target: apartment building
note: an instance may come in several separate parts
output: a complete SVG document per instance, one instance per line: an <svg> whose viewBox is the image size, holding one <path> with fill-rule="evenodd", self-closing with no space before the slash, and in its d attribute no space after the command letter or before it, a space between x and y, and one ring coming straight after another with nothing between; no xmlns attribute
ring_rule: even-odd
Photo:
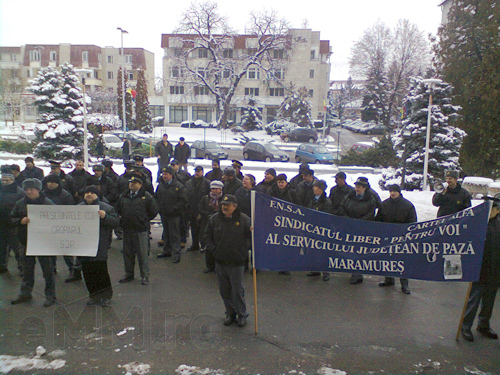
<svg viewBox="0 0 500 375"><path fill-rule="evenodd" d="M285 96L285 89L291 82L296 88L307 87L312 105L312 119L320 119L323 115L323 101L326 97L329 85L331 45L329 41L320 39L320 32L307 29L290 29L289 34L289 41L286 48L274 50L274 58L279 59L282 68L274 73L278 81L269 81L266 77L266 73L256 66L252 66L240 83L231 104L232 108L229 119L237 123L241 120L241 109L247 106L249 99L254 99L264 115L262 120L266 123L275 119L277 111ZM182 72L177 58L184 47L180 41L195 37L194 35L162 34L162 47L164 51L163 63L165 123L179 123L183 121L194 121L198 119L208 122L216 121L215 97L206 88L181 79ZM250 55L257 45L257 37L249 35L236 35L228 44L224 52L224 58L237 60L242 55ZM188 58L193 60L190 65L205 69L209 61L205 50L197 50L197 54L191 54Z"/></svg>
<svg viewBox="0 0 500 375"><path fill-rule="evenodd" d="M32 121L36 120L36 113L31 105L32 97L25 89L28 85L29 80L35 77L40 69L50 66L57 67L65 62L72 64L75 69L83 68L91 71L86 78L86 91L91 91L98 88L117 91L118 71L122 62L121 49L113 47L101 47L94 45L75 45L63 43L54 45L27 44L19 47L0 47L0 76L2 80L2 85L16 88L20 93L22 104L16 117L22 122ZM145 73L149 94L154 96L154 54L142 48L124 48L125 67L128 77L129 86L135 87L137 83L137 69L141 67L145 69Z"/></svg>

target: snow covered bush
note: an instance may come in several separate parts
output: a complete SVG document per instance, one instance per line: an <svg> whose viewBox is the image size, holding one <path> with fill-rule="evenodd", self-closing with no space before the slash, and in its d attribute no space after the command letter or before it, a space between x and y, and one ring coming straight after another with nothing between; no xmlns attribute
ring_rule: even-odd
<svg viewBox="0 0 500 375"><path fill-rule="evenodd" d="M262 114L260 110L255 106L257 105L256 100L250 99L247 107L243 108L241 121L241 125L246 131L260 129L262 126Z"/></svg>

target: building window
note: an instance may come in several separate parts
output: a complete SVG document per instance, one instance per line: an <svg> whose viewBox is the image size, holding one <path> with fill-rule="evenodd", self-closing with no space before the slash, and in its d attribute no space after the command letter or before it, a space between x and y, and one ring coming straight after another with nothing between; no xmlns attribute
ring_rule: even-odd
<svg viewBox="0 0 500 375"><path fill-rule="evenodd" d="M89 52L87 51L83 51L82 54L82 62L88 62L89 60Z"/></svg>
<svg viewBox="0 0 500 375"><path fill-rule="evenodd" d="M209 123L211 122L211 111L209 107L199 107L195 106L192 110L193 118L194 120L198 120L198 119L206 122Z"/></svg>
<svg viewBox="0 0 500 375"><path fill-rule="evenodd" d="M273 74L275 79L282 80L286 79L285 78L285 70L282 68L278 69L273 70Z"/></svg>
<svg viewBox="0 0 500 375"><path fill-rule="evenodd" d="M174 55L175 57L179 57L181 56L183 51L182 48L174 48Z"/></svg>
<svg viewBox="0 0 500 375"><path fill-rule="evenodd" d="M208 56L208 50L203 48L199 48L201 49L198 49L198 58L207 58Z"/></svg>
<svg viewBox="0 0 500 375"><path fill-rule="evenodd" d="M284 97L285 93L285 92L284 88L270 88L270 96L275 96Z"/></svg>
<svg viewBox="0 0 500 375"><path fill-rule="evenodd" d="M247 79L259 79L260 77L260 71L256 68L249 68L247 72Z"/></svg>
<svg viewBox="0 0 500 375"><path fill-rule="evenodd" d="M30 61L40 61L40 51L38 50L30 50Z"/></svg>
<svg viewBox="0 0 500 375"><path fill-rule="evenodd" d="M274 49L273 52L273 58L276 59L284 59L286 57L285 50L283 49Z"/></svg>
<svg viewBox="0 0 500 375"><path fill-rule="evenodd" d="M248 51L248 55L251 56L255 56L257 53L257 49L255 48L249 48Z"/></svg>
<svg viewBox="0 0 500 375"><path fill-rule="evenodd" d="M16 62L17 60L17 55L15 54L11 54L11 61Z"/></svg>
<svg viewBox="0 0 500 375"><path fill-rule="evenodd" d="M233 49L224 49L223 52L223 57L226 58L233 58Z"/></svg>
<svg viewBox="0 0 500 375"><path fill-rule="evenodd" d="M310 89L308 92L308 96L311 97L313 97L314 91L315 90Z"/></svg>
<svg viewBox="0 0 500 375"><path fill-rule="evenodd" d="M278 118L278 115L279 107L273 107L269 106L268 108L267 106L267 117L266 119L267 123L274 121Z"/></svg>
<svg viewBox="0 0 500 375"><path fill-rule="evenodd" d="M126 73L128 74L128 80L130 81L134 80L134 76L133 72Z"/></svg>
<svg viewBox="0 0 500 375"><path fill-rule="evenodd" d="M183 106L170 106L169 109L169 118L171 123L180 123L187 120L187 107Z"/></svg>
<svg viewBox="0 0 500 375"><path fill-rule="evenodd" d="M259 96L259 88L245 88L245 96Z"/></svg>
<svg viewBox="0 0 500 375"><path fill-rule="evenodd" d="M224 69L223 72L223 78L227 79L230 78L231 74L231 70L227 69Z"/></svg>
<svg viewBox="0 0 500 375"><path fill-rule="evenodd" d="M175 66L177 67L172 67L171 70L171 78L177 78L181 76L181 71L180 67Z"/></svg>
<svg viewBox="0 0 500 375"><path fill-rule="evenodd" d="M96 69L93 73L93 78L98 79L99 79L98 71Z"/></svg>
<svg viewBox="0 0 500 375"><path fill-rule="evenodd" d="M108 55L107 58L107 63L113 63L113 57L112 55Z"/></svg>
<svg viewBox="0 0 500 375"><path fill-rule="evenodd" d="M315 50L311 50L310 55L310 59L313 60L315 59Z"/></svg>
<svg viewBox="0 0 500 375"><path fill-rule="evenodd" d="M314 78L314 70L310 70L310 78Z"/></svg>
<svg viewBox="0 0 500 375"><path fill-rule="evenodd" d="M57 51L50 51L49 56L50 61L53 61L51 62L57 61Z"/></svg>
<svg viewBox="0 0 500 375"><path fill-rule="evenodd" d="M198 69L197 67L197 72L201 77L205 78L205 68L203 68L199 67Z"/></svg>
<svg viewBox="0 0 500 375"><path fill-rule="evenodd" d="M162 105L151 105L149 106L151 115L152 118L157 117L164 117L165 115L165 107Z"/></svg>
<svg viewBox="0 0 500 375"><path fill-rule="evenodd" d="M179 95L184 94L184 86L170 86L170 94L175 95Z"/></svg>
<svg viewBox="0 0 500 375"><path fill-rule="evenodd" d="M13 78L17 78L18 74L18 71L16 70L11 70L11 77Z"/></svg>
<svg viewBox="0 0 500 375"><path fill-rule="evenodd" d="M195 86L194 89L194 94L197 95L210 95L210 91L208 87L204 86Z"/></svg>
<svg viewBox="0 0 500 375"><path fill-rule="evenodd" d="M101 54L96 55L98 56L98 63L101 64L102 60Z"/></svg>
<svg viewBox="0 0 500 375"><path fill-rule="evenodd" d="M132 63L133 57L133 55L125 55L125 63Z"/></svg>
<svg viewBox="0 0 500 375"><path fill-rule="evenodd" d="M29 78L31 77L31 73L29 69L26 71L26 77Z"/></svg>
<svg viewBox="0 0 500 375"><path fill-rule="evenodd" d="M112 78L113 80L113 73L112 71L108 71L107 74L107 78L111 80Z"/></svg>

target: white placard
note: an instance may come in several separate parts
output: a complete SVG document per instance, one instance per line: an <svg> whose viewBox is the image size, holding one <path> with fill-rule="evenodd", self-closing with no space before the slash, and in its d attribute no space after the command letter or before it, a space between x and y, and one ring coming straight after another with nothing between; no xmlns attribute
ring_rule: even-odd
<svg viewBox="0 0 500 375"><path fill-rule="evenodd" d="M28 232L26 255L57 256L61 255L76 256L96 256L99 238L99 222L98 205L28 205L27 210L30 221L27 228Z"/></svg>

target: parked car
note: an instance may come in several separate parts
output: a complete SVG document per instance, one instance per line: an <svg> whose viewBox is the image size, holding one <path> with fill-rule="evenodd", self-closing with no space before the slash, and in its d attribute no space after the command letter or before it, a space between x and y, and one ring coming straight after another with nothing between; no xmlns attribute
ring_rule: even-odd
<svg viewBox="0 0 500 375"><path fill-rule="evenodd" d="M143 138L140 137L133 133L127 132L126 135L127 139L131 141L132 148L137 148L141 147L143 142ZM112 133L108 133L118 137L122 140L121 142L123 145L123 132L114 132Z"/></svg>
<svg viewBox="0 0 500 375"><path fill-rule="evenodd" d="M281 133L280 138L285 142L295 141L296 142L306 142L313 143L317 141L318 135L315 129L302 127L297 127L295 129Z"/></svg>
<svg viewBox="0 0 500 375"><path fill-rule="evenodd" d="M122 139L117 136L113 134L102 134L102 138L106 149L119 149L122 147L123 143Z"/></svg>
<svg viewBox="0 0 500 375"><path fill-rule="evenodd" d="M247 143L244 147L243 152L243 156L245 160L257 160L269 162L274 161L288 162L289 158L288 154L281 150L275 145L271 143L263 142L258 142L252 141Z"/></svg>
<svg viewBox="0 0 500 375"><path fill-rule="evenodd" d="M220 144L214 141L210 141L196 140L191 146L191 153L192 157L197 158L202 158L211 160L215 158L222 159L228 159L228 154L220 145Z"/></svg>
<svg viewBox="0 0 500 375"><path fill-rule="evenodd" d="M197 119L199 120L191 121L185 121L181 122L181 127L186 128L211 128L215 126L211 123L210 124L205 122L206 121L201 120Z"/></svg>
<svg viewBox="0 0 500 375"><path fill-rule="evenodd" d="M384 124L377 124L370 123L366 124L356 132L369 135L374 134L384 134L387 128Z"/></svg>
<svg viewBox="0 0 500 375"><path fill-rule="evenodd" d="M303 162L321 164L333 164L334 160L333 154L323 145L319 145L309 144L304 143L298 147L296 151L295 158L296 162Z"/></svg>
<svg viewBox="0 0 500 375"><path fill-rule="evenodd" d="M26 133L19 135L17 138L17 142L21 142L30 143L35 141L36 139L36 138L35 134L31 133Z"/></svg>
<svg viewBox="0 0 500 375"><path fill-rule="evenodd" d="M283 132L288 131L290 131L298 126L298 125L289 121L282 119L277 120L273 121L265 126L266 133L270 135L279 135Z"/></svg>
<svg viewBox="0 0 500 375"><path fill-rule="evenodd" d="M359 154L369 149L370 148L374 147L375 143L373 142L357 142L351 147L351 151L352 150Z"/></svg>

